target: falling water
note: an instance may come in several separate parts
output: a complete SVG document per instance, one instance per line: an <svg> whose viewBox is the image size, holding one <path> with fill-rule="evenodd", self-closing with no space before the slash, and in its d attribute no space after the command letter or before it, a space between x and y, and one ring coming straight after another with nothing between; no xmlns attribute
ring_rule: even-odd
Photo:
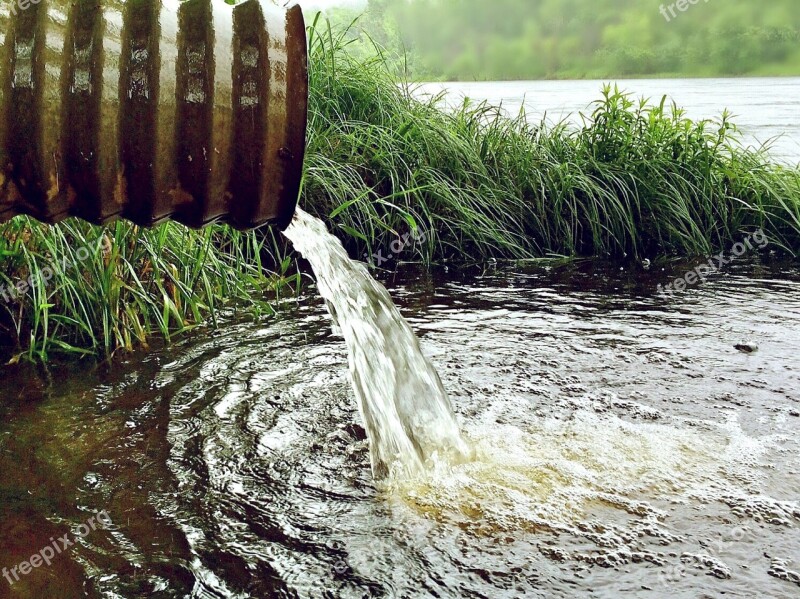
<svg viewBox="0 0 800 599"><path fill-rule="evenodd" d="M322 221L299 209L285 234L310 263L316 275L318 288L343 336L348 347L351 378L369 440L373 473L376 478L384 478L390 473L411 474L421 472L427 464L438 459L454 462L466 459L470 452L457 424L452 406L436 370L421 351L418 339L393 302L387 290L371 276L364 265L350 260L340 241L329 232Z"/></svg>

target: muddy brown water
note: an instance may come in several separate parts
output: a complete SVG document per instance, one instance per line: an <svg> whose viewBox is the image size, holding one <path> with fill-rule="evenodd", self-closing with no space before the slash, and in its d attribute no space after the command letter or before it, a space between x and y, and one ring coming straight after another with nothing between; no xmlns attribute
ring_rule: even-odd
<svg viewBox="0 0 800 599"><path fill-rule="evenodd" d="M542 264L439 270L430 275L406 266L386 282L441 375L465 433L476 449L477 461L403 483L380 485L372 482L368 452L347 376L347 358L342 340L333 334L324 307L313 293L285 305L280 319L229 323L216 332L197 332L166 348L119 359L112 366L74 363L46 368L23 365L0 370L0 567L10 570L66 534L73 545L12 585L0 577L0 597L320 597L786 597L800 597L800 269L791 265L744 261L668 300L654 290L695 265L695 260L644 269L586 261L566 265ZM75 529L104 509L113 523L78 538ZM756 342L759 351L747 355L733 348L742 341Z"/></svg>

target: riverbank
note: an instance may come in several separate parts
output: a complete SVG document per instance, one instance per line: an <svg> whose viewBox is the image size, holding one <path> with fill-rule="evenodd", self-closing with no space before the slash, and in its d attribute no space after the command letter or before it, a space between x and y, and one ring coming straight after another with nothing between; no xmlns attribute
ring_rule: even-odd
<svg viewBox="0 0 800 599"><path fill-rule="evenodd" d="M364 61L349 54L344 39L318 25L311 28L311 92L308 149L301 206L327 221L353 257L386 268L398 261L433 263L564 256L594 256L646 260L681 255L713 255L760 231L768 241L763 250L800 255L800 171L771 163L766 152L744 148L728 115L713 121L692 121L670 104L644 105L609 87L580 128L530 124L524 115L505 119L488 103L441 112L435 98L423 103L404 90L380 55ZM197 232L169 223L149 232L121 222L102 228L70 221L51 228L20 218L0 226L0 283L10 298L0 298L0 338L20 356L42 361L55 352L108 355L143 344L152 336L166 338L215 319L230 309L261 316L269 312L276 291L299 285L292 254L275 232L241 234L219 225ZM72 256L69 268L45 270L66 255Z"/></svg>

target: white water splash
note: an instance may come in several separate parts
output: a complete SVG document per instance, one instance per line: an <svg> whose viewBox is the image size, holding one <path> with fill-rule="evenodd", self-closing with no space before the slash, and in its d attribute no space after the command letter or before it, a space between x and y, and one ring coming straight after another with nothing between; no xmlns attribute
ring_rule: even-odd
<svg viewBox="0 0 800 599"><path fill-rule="evenodd" d="M460 431L450 402L436 370L420 349L418 339L393 302L385 287L373 279L364 265L350 260L340 241L329 233L323 222L298 208L293 221L284 233L310 263L316 275L318 287L348 347L351 378L370 444L373 475L381 479L390 474L411 475L420 473L438 459L453 463L467 460L471 452Z"/></svg>

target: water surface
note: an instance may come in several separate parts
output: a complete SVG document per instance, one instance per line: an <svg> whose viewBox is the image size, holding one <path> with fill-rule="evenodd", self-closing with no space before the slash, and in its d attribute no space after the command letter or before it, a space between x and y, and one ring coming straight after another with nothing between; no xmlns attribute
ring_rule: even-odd
<svg viewBox="0 0 800 599"><path fill-rule="evenodd" d="M123 359L114 366L16 367L3 369L0 402L0 568L13 566L104 508L114 522L110 530L96 530L47 568L40 568L12 588L0 577L0 597L342 597L618 597L792 597L800 593L800 373L800 272L794 267L742 263L669 301L654 290L695 264L687 263L645 270L582 261L568 266L533 265L434 273L404 269L387 283L450 393L460 425L478 453L478 460L387 486L373 482L368 447L349 380L345 345L313 290L277 320L231 323L220 330L187 337L171 347ZM732 348L744 339L756 341L760 351L747 355Z"/></svg>

